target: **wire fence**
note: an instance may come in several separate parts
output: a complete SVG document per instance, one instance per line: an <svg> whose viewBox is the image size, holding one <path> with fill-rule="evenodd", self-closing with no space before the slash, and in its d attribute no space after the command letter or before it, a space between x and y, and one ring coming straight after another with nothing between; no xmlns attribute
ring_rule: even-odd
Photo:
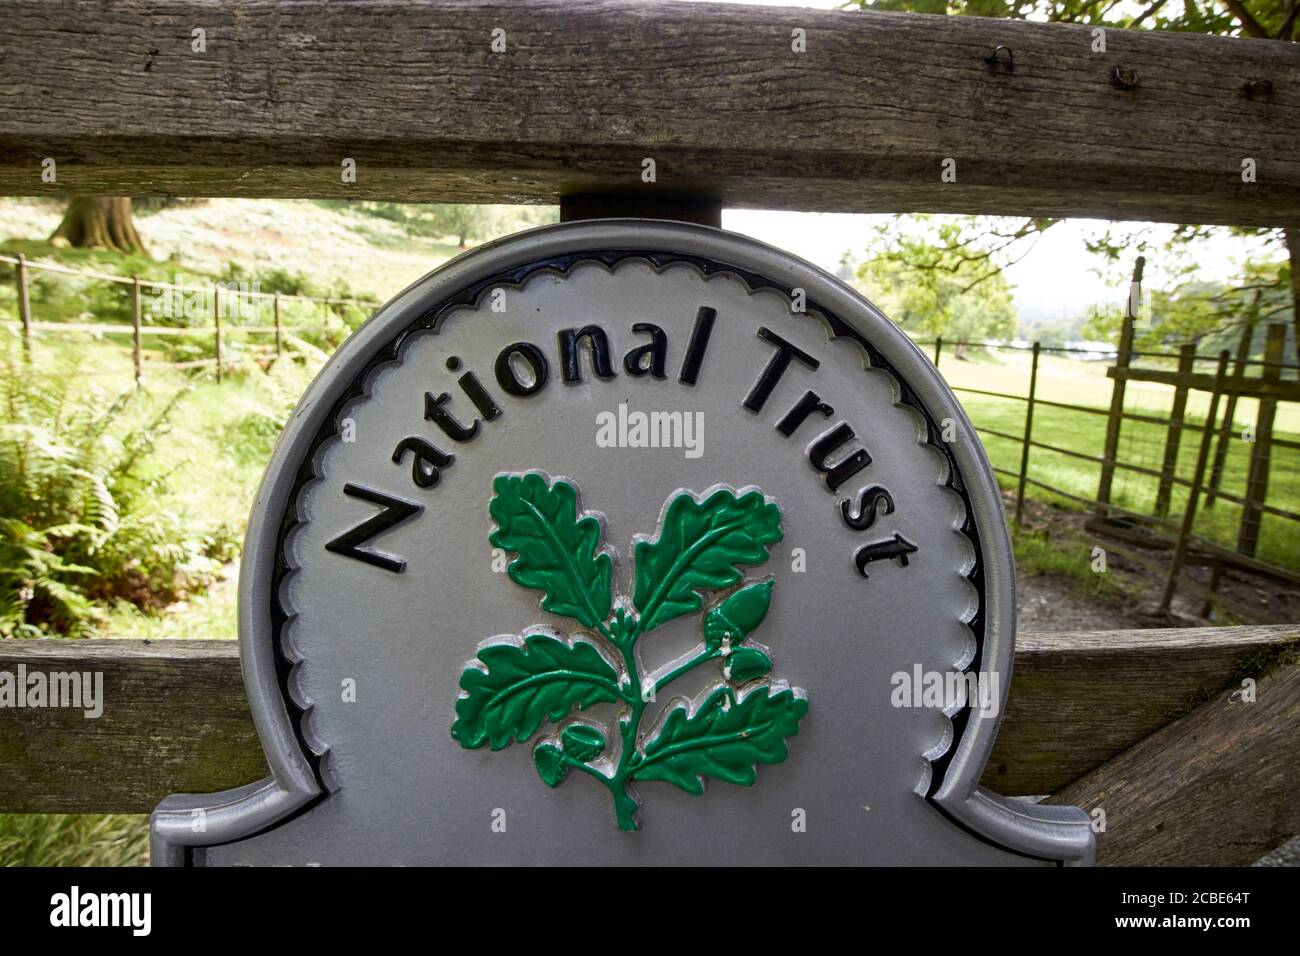
<svg viewBox="0 0 1300 956"><path fill-rule="evenodd" d="M994 382L961 371L951 360L942 366L954 391L960 393L992 459L993 470L1015 490L1014 523L1021 526L1029 488L1093 511L1106 534L1126 536L1136 548L1168 550L1170 559L1161 569L1141 550L1116 549L1166 576L1161 608L1167 611L1178 584L1204 593L1203 615L1216 603L1250 616L1217 590L1224 568L1244 569L1300 584L1300 434L1289 438L1277 421L1300 427L1300 366L1283 361L1287 330L1280 322L1268 326L1263 359L1251 357L1252 325L1245 329L1235 354L1199 355L1193 343L1174 351L1134 349L1134 319L1129 316L1117 348L932 341L916 343L931 351L938 368L946 351L1014 356L1026 379L1024 393L1006 390L1007 367L999 366ZM229 336L273 336L273 342L253 347L254 353L279 356L292 336L330 331L329 322L284 322L284 307L292 302L327 308L377 306L372 300L265 292L230 282L177 283L85 270L0 254L0 262L15 266L18 319L0 325L20 331L26 355L31 356L33 334L127 336L137 386L147 365L177 370L213 368L219 382L229 364ZM128 287L131 323L39 321L32 312L29 273L33 270ZM212 343L212 356L174 361L145 359L144 340L197 338ZM199 324L165 325L144 321L146 289L154 293L154 311L169 315L181 311ZM1064 400L1079 390L1069 388L1070 365L1095 370L1083 380L1087 401ZM1189 560L1212 567L1208 585L1181 574ZM272 321L250 323L248 303L270 302ZM1263 535L1265 518L1288 523L1281 535ZM1107 362L1108 396L1095 368ZM1255 411L1240 428L1237 419L1252 403ZM160 302L157 295L177 293L177 303ZM1043 386L1044 358L1055 364L1045 371L1052 384ZM1153 405L1168 400L1168 414L1158 414Z"/></svg>
<svg viewBox="0 0 1300 956"><path fill-rule="evenodd" d="M929 350L962 400L991 457L994 470L1015 492L1014 522L1021 525L1029 489L1065 500L1094 514L1089 527L1126 540L1117 550L1158 572L1165 580L1160 609L1167 612L1178 586L1203 595L1202 615L1217 603L1250 620L1258 613L1217 592L1225 570L1232 568L1300 584L1300 447L1300 440L1284 431L1300 424L1300 366L1283 360L1288 328L1280 322L1268 326L1263 359L1248 356L1253 329L1245 329L1235 360L1228 351L1199 356L1193 343L1171 352L1135 350L1131 317L1116 349L935 341L916 343ZM1210 568L1209 583L1189 579L1183 571L1192 563ZM968 363L944 362L945 350L975 354ZM1023 392L1005 385L1013 367L1023 376ZM993 368L978 361L980 355L1003 356ZM1265 519L1282 523L1277 534L1265 534ZM1168 551L1168 561L1151 557L1152 551ZM1101 362L1107 364L1105 380L1095 372ZM1083 401L1065 400L1083 391Z"/></svg>
<svg viewBox="0 0 1300 956"><path fill-rule="evenodd" d="M13 257L0 254L0 262L15 266L17 321L0 321L0 326L20 331L25 354L30 357L34 333L65 335L87 333L99 336L131 336L131 351L136 385L142 382L146 366L159 366L179 370L212 367L219 382L228 366L229 335L273 336L273 342L253 349L259 353L281 355L290 336L329 331L333 326L324 322L284 322L284 307L291 303L330 307L374 308L378 302L356 298L300 295L249 288L247 283L208 281L193 283L178 283L71 268L54 263L31 262L22 254ZM39 321L32 311L30 274L32 270L130 287L131 323ZM146 361L144 339L196 337L211 342L213 356L179 361ZM163 325L145 321L146 289L154 293L154 311L167 316L182 315L204 322L192 325ZM271 304L272 319L270 324L244 321L248 316L260 317L259 301Z"/></svg>

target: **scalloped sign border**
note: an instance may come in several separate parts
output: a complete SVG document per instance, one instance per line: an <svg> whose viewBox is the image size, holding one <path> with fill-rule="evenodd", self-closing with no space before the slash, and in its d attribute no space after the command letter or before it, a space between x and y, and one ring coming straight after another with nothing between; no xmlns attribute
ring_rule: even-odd
<svg viewBox="0 0 1300 956"><path fill-rule="evenodd" d="M861 296L817 267L759 242L709 227L644 220L598 220L543 227L484 245L435 270L387 303L333 355L301 400L273 454L253 508L241 572L239 620L241 658L250 705L271 773L268 779L216 795L174 795L161 802L150 822L154 865L194 865L196 848L226 844L280 824L327 798L332 788L322 760L327 748L310 733L310 702L298 703L290 691L294 661L279 639L287 616L279 600L279 586L287 570L283 541L299 520L293 505L303 484L316 477L315 457L322 444L337 434L338 411L363 392L368 372L396 358L403 342L413 331L435 329L451 309L474 304L489 286L520 285L541 269L565 272L579 262L595 260L611 267L632 256L661 267L688 262L707 276L722 272L738 275L752 290L770 289L788 297L803 288L808 313L825 321L833 337L847 337L863 347L872 368L889 371L899 386L899 402L917 410L926 423L927 439L949 462L948 486L966 503L964 533L974 545L976 560L967 575L979 596L979 606L968 623L978 647L970 668L1010 675L1014 638L1014 567L999 490L976 433L929 359L894 325ZM1013 802L978 786L1001 719L967 708L954 715L950 746L929 756L932 770L924 798L955 825L1004 849L1037 859L1076 864L1093 862L1096 842L1087 815L1078 809ZM944 442L937 422L955 422L956 441ZM844 316L863 316L863 329Z"/></svg>

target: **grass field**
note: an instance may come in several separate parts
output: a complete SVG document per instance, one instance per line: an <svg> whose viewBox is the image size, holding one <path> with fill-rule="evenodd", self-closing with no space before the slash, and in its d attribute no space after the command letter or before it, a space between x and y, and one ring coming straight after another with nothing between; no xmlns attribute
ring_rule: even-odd
<svg viewBox="0 0 1300 956"><path fill-rule="evenodd" d="M1022 351L991 350L962 360L941 356L940 371L956 392L976 427L1020 435L1024 430L1026 403L963 392L961 387L1023 395L1029 392L1030 354ZM1041 399L1107 409L1111 394L1111 381L1106 374L1107 364L1044 354L1040 359L1037 395ZM1100 459L1106 434L1106 417L1038 404L1035 408L1033 439ZM1100 465L1043 449L1031 448L1028 475L1065 492L1091 499L1097 494ZM1127 419L1121 427L1118 460L1159 472L1163 466L1167 427ZM1221 486L1227 492L1243 496L1252 444L1241 439L1242 429L1255 421L1257 401L1243 398L1236 407L1233 440L1229 443ZM1287 519L1264 515L1257 557L1289 568L1300 569L1300 528ZM1268 504L1300 513L1300 452L1293 449L1273 448ZM1159 480L1151 476L1117 470L1112 491L1112 503L1139 513L1152 514ZM1235 547L1241 508L1221 499L1210 509L1199 509L1194 533L1227 546ZM1125 406L1127 411L1167 417L1173 400L1173 387L1146 383L1129 383ZM1018 473L1021 443L985 433L981 436L993 465ZM1202 433L1186 429L1180 444L1176 475L1191 480ZM1300 439L1300 405L1284 403L1279 406L1274 435L1291 440ZM1189 397L1186 421L1203 424L1211 396L1193 391ZM1187 488L1174 485L1170 514L1179 515L1185 506ZM1032 498L1054 497L1032 486L1026 492ZM999 476L1005 487L1014 488L1016 479ZM1058 498L1070 508L1078 505Z"/></svg>

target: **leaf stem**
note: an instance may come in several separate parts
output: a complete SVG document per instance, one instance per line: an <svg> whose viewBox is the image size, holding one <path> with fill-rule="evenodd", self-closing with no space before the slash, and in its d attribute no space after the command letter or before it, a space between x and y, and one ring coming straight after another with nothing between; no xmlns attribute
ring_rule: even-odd
<svg viewBox="0 0 1300 956"><path fill-rule="evenodd" d="M655 692L662 690L665 686L696 667L721 657L720 648L711 650L705 648L702 652L667 673L656 681Z"/></svg>
<svg viewBox="0 0 1300 956"><path fill-rule="evenodd" d="M639 728L646 705L643 695L639 668L635 656L635 643L639 633L639 622L630 633L622 648L623 658L629 681L629 688L632 693L629 719L621 722L622 744L618 761L613 778L619 786L621 794L626 795L625 783L635 755ZM616 805L620 794L615 794Z"/></svg>
<svg viewBox="0 0 1300 956"><path fill-rule="evenodd" d="M607 785L611 782L611 778L594 767L586 763L577 760L561 751L559 755L561 763L586 773L594 777L603 783Z"/></svg>
<svg viewBox="0 0 1300 956"><path fill-rule="evenodd" d="M613 774L606 776L583 764L583 769L600 779L610 791L614 801L618 826L626 832L638 829L634 815L638 804L627 792L627 785L644 761L637 747L640 725L649 702L645 698L634 647L642 633L642 623L648 619L643 615L630 623L621 617L613 624L617 636L611 635L610 640L621 653L630 693L619 695L629 704L630 712L626 720L620 720L621 749ZM704 647L700 652L654 681L654 695L667 685L691 670L722 656L721 649Z"/></svg>

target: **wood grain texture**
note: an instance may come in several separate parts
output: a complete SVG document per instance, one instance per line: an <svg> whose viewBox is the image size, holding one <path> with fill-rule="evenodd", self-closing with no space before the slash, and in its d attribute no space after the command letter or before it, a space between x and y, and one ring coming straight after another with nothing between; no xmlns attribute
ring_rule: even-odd
<svg viewBox="0 0 1300 956"><path fill-rule="evenodd" d="M556 202L560 195L639 191L708 197L736 207L865 212L933 211L1273 225L1300 222L1300 46L1288 43L1142 31L1107 31L1107 53L1093 53L1089 28L976 18L624 0L365 0L236 0L224 4L195 0L62 0L7 0L0 24L0 193L384 198L415 201ZM1011 73L984 60L1000 44L1015 54ZM1139 85L1126 91L1112 81L1115 67L1136 71ZM58 183L41 182L42 158L58 161ZM957 183L939 181L944 157L957 160ZM657 160L657 183L640 181L644 157ZM356 184L341 182L342 159L357 160ZM1258 182L1240 181L1245 157L1257 161ZM506 53L491 52L491 30L506 30ZM1245 86L1256 79L1271 82L1271 93L1249 95ZM191 52L195 28L206 30L206 53ZM795 28L806 30L807 52L790 49Z"/></svg>
<svg viewBox="0 0 1300 956"><path fill-rule="evenodd" d="M1051 794L1216 695L1230 683L1259 672L1276 658L1280 648L1300 643L1300 626L1286 625L1019 635L1006 714L983 778L984 785L1007 795Z"/></svg>
<svg viewBox="0 0 1300 956"><path fill-rule="evenodd" d="M1047 802L1104 809L1107 826L1098 836L1098 862L1104 865L1247 865L1300 831L1300 670L1300 664L1289 664L1258 680L1255 702L1245 703L1228 692L1160 730L1052 796Z"/></svg>
<svg viewBox="0 0 1300 956"><path fill-rule="evenodd" d="M169 792L212 792L266 777L268 772L250 714L239 666L237 643L230 641L37 640L0 642L0 670L15 673L20 662L31 672L102 671L105 703L102 717L88 720L80 709L0 709L0 810L24 812L149 811Z"/></svg>
<svg viewBox="0 0 1300 956"><path fill-rule="evenodd" d="M0 641L0 671L15 672L18 664L45 671L103 671L106 703L102 717L88 720L76 709L0 709L0 810L21 812L150 811L163 796L175 792L211 792L252 782L267 773L249 713L234 642L86 640ZM1222 689L1237 674L1271 658L1278 648L1300 639L1300 627L1243 627L1214 629L1021 635L1009 707L984 782L1005 795L1048 794L1095 768Z"/></svg>

